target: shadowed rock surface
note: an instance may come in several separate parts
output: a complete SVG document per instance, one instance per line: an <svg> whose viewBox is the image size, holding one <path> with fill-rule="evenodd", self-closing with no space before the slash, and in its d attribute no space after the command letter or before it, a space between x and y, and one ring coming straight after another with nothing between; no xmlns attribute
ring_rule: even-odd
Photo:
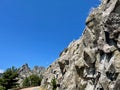
<svg viewBox="0 0 120 90"><path fill-rule="evenodd" d="M3 73L0 73L0 77L2 77Z"/></svg>
<svg viewBox="0 0 120 90"><path fill-rule="evenodd" d="M49 66L44 74L44 77L42 81L42 86L46 86L47 90L52 90L52 86L50 84L52 79L55 77L58 85L57 90L120 90L120 0L102 0L101 3L98 8L95 8L90 14L86 21L86 27L81 38L75 41L71 42L69 46L61 53L59 58L51 65Z"/></svg>

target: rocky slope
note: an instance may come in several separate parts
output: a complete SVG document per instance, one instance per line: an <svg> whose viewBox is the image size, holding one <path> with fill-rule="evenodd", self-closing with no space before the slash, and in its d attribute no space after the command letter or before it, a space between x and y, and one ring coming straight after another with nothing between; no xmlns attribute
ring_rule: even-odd
<svg viewBox="0 0 120 90"><path fill-rule="evenodd" d="M92 11L86 21L86 27L81 38L75 41L71 42L69 46L61 53L59 58L51 65L48 68L44 74L44 78L42 82L42 86L46 86L47 90L52 90L52 86L50 84L52 79L55 77L57 82L57 90L120 90L120 0L102 0L100 6Z"/></svg>
<svg viewBox="0 0 120 90"><path fill-rule="evenodd" d="M24 64L23 66L18 69L19 76L19 80L18 84L19 82L21 87L22 85L23 80L27 77L29 77L29 76L34 74L40 76L38 77L42 76L42 75L45 70L45 68L44 67L34 66L34 68L32 69L29 68L28 64Z"/></svg>

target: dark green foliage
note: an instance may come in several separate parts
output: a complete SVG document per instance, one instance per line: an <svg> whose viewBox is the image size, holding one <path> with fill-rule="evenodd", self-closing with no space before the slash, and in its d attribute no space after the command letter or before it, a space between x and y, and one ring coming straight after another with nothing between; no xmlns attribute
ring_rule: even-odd
<svg viewBox="0 0 120 90"><path fill-rule="evenodd" d="M17 76L18 78L18 70L14 67L10 68L9 68L5 71L0 79L0 85L6 88L6 90L13 88L16 88L18 84L17 81L18 81Z"/></svg>
<svg viewBox="0 0 120 90"><path fill-rule="evenodd" d="M26 77L23 82L23 87L29 87L30 85L30 81L28 77Z"/></svg>
<svg viewBox="0 0 120 90"><path fill-rule="evenodd" d="M36 75L31 75L30 78L31 82L31 86L39 86L41 84L41 80L43 80Z"/></svg>
<svg viewBox="0 0 120 90"><path fill-rule="evenodd" d="M6 90L5 87L1 86L0 85L0 90Z"/></svg>
<svg viewBox="0 0 120 90"><path fill-rule="evenodd" d="M52 90L56 90L57 86L56 80L55 77L51 80L52 88L53 86Z"/></svg>
<svg viewBox="0 0 120 90"><path fill-rule="evenodd" d="M41 78L36 75L32 75L30 76L25 78L25 80L23 82L23 87L38 86L42 83L41 82L42 78Z"/></svg>

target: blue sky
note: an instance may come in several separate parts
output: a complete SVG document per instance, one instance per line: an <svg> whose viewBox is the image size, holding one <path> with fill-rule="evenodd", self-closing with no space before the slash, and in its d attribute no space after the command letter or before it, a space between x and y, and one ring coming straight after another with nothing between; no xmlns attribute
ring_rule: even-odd
<svg viewBox="0 0 120 90"><path fill-rule="evenodd" d="M19 67L25 63L29 64L31 68L35 65L44 66L46 67L58 58L59 54L72 40L77 39L79 38L83 31L85 26L85 21L91 8L94 7L98 6L100 0L50 0L0 0L0 69L4 70L12 66Z"/></svg>

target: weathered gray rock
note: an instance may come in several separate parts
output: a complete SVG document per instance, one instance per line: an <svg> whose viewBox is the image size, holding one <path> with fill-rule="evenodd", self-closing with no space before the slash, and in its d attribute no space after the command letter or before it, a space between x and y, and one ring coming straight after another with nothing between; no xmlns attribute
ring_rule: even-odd
<svg viewBox="0 0 120 90"><path fill-rule="evenodd" d="M58 85L57 90L120 90L120 0L102 0L100 6L92 11L86 21L86 27L83 34L81 38L75 41L71 42L69 46L61 53L59 58L51 65L47 69L44 74L44 79L43 77L42 85L46 87L47 89L48 90L52 90L51 81L55 76L56 80L56 81Z"/></svg>
<svg viewBox="0 0 120 90"><path fill-rule="evenodd" d="M44 74L45 68L43 67L36 66L32 69L29 68L28 64L24 64L23 66L18 69L19 78L17 79L19 79L18 83L20 84L20 87L22 87L23 80L27 77L29 77L29 76L34 74L35 75L40 76L38 77L42 76L43 72Z"/></svg>

